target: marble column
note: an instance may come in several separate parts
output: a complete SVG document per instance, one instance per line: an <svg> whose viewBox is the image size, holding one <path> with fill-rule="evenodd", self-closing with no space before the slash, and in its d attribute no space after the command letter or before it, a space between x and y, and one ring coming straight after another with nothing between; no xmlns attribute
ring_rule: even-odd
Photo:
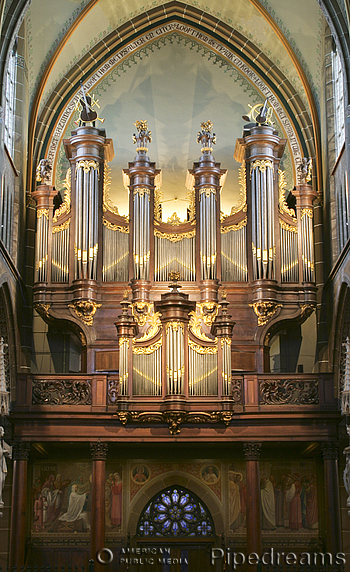
<svg viewBox="0 0 350 572"><path fill-rule="evenodd" d="M260 556L262 547L261 532L261 510L260 487L259 462L261 450L261 443L253 442L243 444L244 453L246 461L246 515L247 537L247 554L254 552ZM253 566L251 569L254 570Z"/></svg>
<svg viewBox="0 0 350 572"><path fill-rule="evenodd" d="M324 464L324 486L325 502L327 551L334 555L341 551L341 530L340 507L339 485L338 466L338 444L334 442L323 442L322 449Z"/></svg>
<svg viewBox="0 0 350 572"><path fill-rule="evenodd" d="M95 569L97 572L104 567L96 561L96 556L99 550L103 549L105 545L105 465L108 448L108 444L97 441L90 444L90 448L93 462L92 479L92 498L91 521L91 534L90 557L95 560Z"/></svg>
<svg viewBox="0 0 350 572"><path fill-rule="evenodd" d="M13 478L12 501L11 526L10 533L10 547L9 568L16 566L19 568L25 564L25 542L26 520L27 484L27 469L30 446L30 443L24 442L18 442L13 444Z"/></svg>

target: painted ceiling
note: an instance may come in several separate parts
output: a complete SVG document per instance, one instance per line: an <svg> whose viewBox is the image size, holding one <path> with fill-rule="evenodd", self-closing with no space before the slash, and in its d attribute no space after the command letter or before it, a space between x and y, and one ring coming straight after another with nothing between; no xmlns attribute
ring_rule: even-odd
<svg viewBox="0 0 350 572"><path fill-rule="evenodd" d="M215 158L229 171L222 195L222 210L227 213L239 197L238 165L233 158L235 140L242 135L242 114L247 112L248 106L264 101L262 94L237 70L227 74L227 69L217 60L213 62L198 49L183 42L179 34L177 39L153 46L146 58L131 61L116 78L112 73L93 89L101 107L100 116L104 118L107 135L114 140L115 157L111 164L112 172L111 198L117 204L121 214L127 214L128 198L122 182L122 170L134 156L132 141L133 123L139 119L147 119L154 138L148 153L163 173L163 221L175 211L184 219L186 211L186 171L201 154L195 138L202 121L212 120L218 141L214 152ZM32 103L41 78L55 50L73 23L77 25L64 44L49 74L40 102L40 110L61 79L94 46L126 21L164 3L158 0L146 4L137 0L59 0L32 0L26 15L29 89ZM187 3L212 15L234 28L255 44L287 77L308 109L308 102L301 80L286 48L276 33L274 25L279 26L302 66L310 85L317 108L319 104L320 84L320 55L324 21L317 0L260 0L260 4L272 18L271 22L262 16L257 0L212 0L209 7L205 2L192 0ZM61 144L56 173L56 186L61 189L67 164ZM294 184L290 152L288 148L284 160L289 188ZM77 117L72 116L64 136L68 137ZM282 137L286 135L275 116L276 127Z"/></svg>

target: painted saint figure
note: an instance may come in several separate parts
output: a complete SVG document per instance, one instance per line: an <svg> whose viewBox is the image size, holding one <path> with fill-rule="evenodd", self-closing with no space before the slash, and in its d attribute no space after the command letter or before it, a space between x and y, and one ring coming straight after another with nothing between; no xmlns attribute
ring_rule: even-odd
<svg viewBox="0 0 350 572"><path fill-rule="evenodd" d="M266 530L272 530L276 528L275 509L275 493L273 485L270 479L264 474L261 479L261 496L262 518L262 528Z"/></svg>
<svg viewBox="0 0 350 572"><path fill-rule="evenodd" d="M114 473L114 479L113 483L111 487L111 523L112 527L121 527L122 519L122 481L119 473Z"/></svg>
<svg viewBox="0 0 350 572"><path fill-rule="evenodd" d="M86 531L91 529L88 519L87 513L84 509L86 498L88 493L79 493L77 484L73 485L69 500L67 512L63 514L59 517L59 520L65 522L69 523L73 523L79 520L83 520L83 526Z"/></svg>

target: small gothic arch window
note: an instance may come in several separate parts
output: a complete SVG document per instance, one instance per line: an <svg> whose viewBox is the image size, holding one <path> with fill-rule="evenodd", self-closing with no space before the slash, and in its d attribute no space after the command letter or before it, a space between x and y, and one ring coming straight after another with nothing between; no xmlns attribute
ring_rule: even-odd
<svg viewBox="0 0 350 572"><path fill-rule="evenodd" d="M338 157L345 141L345 124L344 101L344 94L343 75L341 58L334 41L333 40L332 59L332 72L333 86L334 106L335 138L336 156Z"/></svg>
<svg viewBox="0 0 350 572"><path fill-rule="evenodd" d="M151 501L147 504L140 517L137 528L137 535L141 537L171 537L175 538L188 537L211 537L215 535L214 523L210 514L207 508L204 504L195 494L183 487L175 485L165 489L153 497Z"/></svg>
<svg viewBox="0 0 350 572"><path fill-rule="evenodd" d="M16 70L17 48L17 39L16 39L10 53L6 75L5 104L4 129L4 141L10 155L13 157L14 145L14 130L15 108L16 86Z"/></svg>

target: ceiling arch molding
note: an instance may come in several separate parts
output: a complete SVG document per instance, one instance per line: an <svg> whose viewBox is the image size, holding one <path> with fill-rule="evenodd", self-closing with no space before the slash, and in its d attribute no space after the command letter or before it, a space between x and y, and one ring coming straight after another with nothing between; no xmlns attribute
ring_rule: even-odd
<svg viewBox="0 0 350 572"><path fill-rule="evenodd" d="M196 27L198 31L208 35L236 53L261 77L265 76L265 80L275 92L278 85L278 97L284 104L290 118L300 136L300 140L306 142L304 146L304 152L313 157L317 156L318 145L318 122L315 130L309 114L297 92L288 80L266 55L249 40L237 31L219 20L192 7L174 1L166 5L152 9L152 20L149 11L124 24L102 41L95 45L64 77L46 102L37 121L35 119L34 106L31 121L31 129L34 161L38 160L45 153L49 143L50 134L57 123L67 101L73 98L76 93L80 78L85 82L110 58L112 54L136 40L139 36L173 20L177 19L185 25ZM316 107L314 109L313 118L317 117ZM312 145L315 139L317 146ZM318 185L320 189L320 179Z"/></svg>

